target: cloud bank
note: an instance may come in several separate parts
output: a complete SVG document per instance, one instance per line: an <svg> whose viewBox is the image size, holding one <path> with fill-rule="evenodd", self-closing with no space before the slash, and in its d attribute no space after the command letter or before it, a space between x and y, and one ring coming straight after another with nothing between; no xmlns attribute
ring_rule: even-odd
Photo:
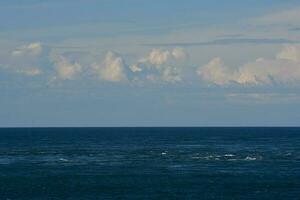
<svg viewBox="0 0 300 200"><path fill-rule="evenodd" d="M220 58L213 58L209 63L204 66L198 68L197 73L203 80L209 83L220 85L236 84L245 85L254 85L287 84L300 84L300 47L298 46L287 45L272 59L259 58L252 62L247 63L236 69L226 66Z"/></svg>
<svg viewBox="0 0 300 200"><path fill-rule="evenodd" d="M237 85L245 86L250 85L254 86L265 85L283 84L288 85L300 85L300 46L296 45L286 45L272 58L259 58L251 62L248 62L237 67L226 65L220 57L216 57L206 64L197 68L193 68L188 61L189 55L183 48L161 49L155 48L149 51L149 53L137 59L130 64L127 63L122 55L110 51L106 53L102 59L100 54L94 57L82 58L80 52L74 56L69 56L62 53L55 53L40 43L37 42L22 46L8 53L7 57L3 59L0 64L0 68L9 72L21 74L25 76L42 76L51 81L74 81L80 79L87 78L109 82L121 83L124 82L155 82L178 83L188 81L191 76L186 76L186 71L192 72L192 76L200 78L201 82L195 83L196 84L206 83L220 86Z"/></svg>

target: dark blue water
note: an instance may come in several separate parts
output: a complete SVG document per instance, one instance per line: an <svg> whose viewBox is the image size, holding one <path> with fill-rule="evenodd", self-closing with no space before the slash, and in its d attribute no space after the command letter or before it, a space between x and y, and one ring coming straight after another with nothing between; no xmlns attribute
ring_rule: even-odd
<svg viewBox="0 0 300 200"><path fill-rule="evenodd" d="M108 199L237 199L250 199L287 200L300 199L300 128L85 128L79 129L67 128L65 129L0 129L0 199Z"/></svg>

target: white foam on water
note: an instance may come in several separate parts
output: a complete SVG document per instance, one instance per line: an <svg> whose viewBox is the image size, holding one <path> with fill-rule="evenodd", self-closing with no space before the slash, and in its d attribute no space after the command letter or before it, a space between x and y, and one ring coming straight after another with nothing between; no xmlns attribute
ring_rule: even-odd
<svg viewBox="0 0 300 200"><path fill-rule="evenodd" d="M63 158L59 158L59 161L68 162L70 160Z"/></svg>
<svg viewBox="0 0 300 200"><path fill-rule="evenodd" d="M243 160L252 161L257 160L257 158L248 156Z"/></svg>

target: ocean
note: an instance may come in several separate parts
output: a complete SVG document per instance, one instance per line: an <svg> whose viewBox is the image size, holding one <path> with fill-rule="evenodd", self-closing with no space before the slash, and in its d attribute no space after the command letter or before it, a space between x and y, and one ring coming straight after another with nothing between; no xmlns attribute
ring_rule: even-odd
<svg viewBox="0 0 300 200"><path fill-rule="evenodd" d="M69 200L122 199L188 199L211 200L215 199L228 200L241 199L300 200L300 128L1 128L0 133L0 200L46 200L65 199Z"/></svg>

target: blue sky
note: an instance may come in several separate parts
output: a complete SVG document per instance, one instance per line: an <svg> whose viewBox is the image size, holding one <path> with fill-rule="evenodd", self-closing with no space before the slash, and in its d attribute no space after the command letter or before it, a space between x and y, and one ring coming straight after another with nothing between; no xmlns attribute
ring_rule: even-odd
<svg viewBox="0 0 300 200"><path fill-rule="evenodd" d="M11 126L298 126L300 122L300 31L300 2L295 0L282 1L278 0L232 0L228 1L212 0L163 1L159 0L43 0L2 0L0 6L0 127Z"/></svg>

